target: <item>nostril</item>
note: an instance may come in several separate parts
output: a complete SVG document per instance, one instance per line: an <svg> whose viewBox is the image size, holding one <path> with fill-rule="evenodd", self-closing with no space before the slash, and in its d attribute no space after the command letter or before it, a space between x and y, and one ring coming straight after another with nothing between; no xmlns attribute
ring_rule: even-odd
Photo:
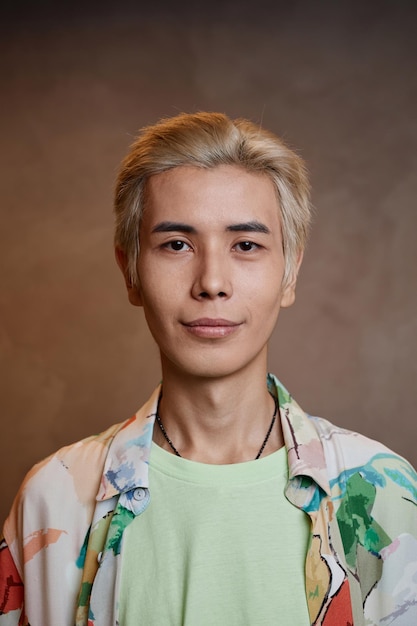
<svg viewBox="0 0 417 626"><path fill-rule="evenodd" d="M203 299L214 297L226 298L227 296L226 292L220 291L222 292L218 292L215 296L210 296L210 294L208 292L204 291L199 293L199 297Z"/></svg>

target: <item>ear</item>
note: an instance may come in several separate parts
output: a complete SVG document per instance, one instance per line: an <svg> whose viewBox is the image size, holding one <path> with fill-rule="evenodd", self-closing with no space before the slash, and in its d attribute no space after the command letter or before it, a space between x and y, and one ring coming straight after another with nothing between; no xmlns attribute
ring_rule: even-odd
<svg viewBox="0 0 417 626"><path fill-rule="evenodd" d="M297 279L299 270L302 262L303 256L303 251L301 251L298 256L296 266L295 268L289 277L283 289L281 299L281 307L285 308L290 306L294 303L295 299L295 292Z"/></svg>
<svg viewBox="0 0 417 626"><path fill-rule="evenodd" d="M128 265L128 261L126 253L123 250L116 246L115 249L115 255L117 263L124 277L130 303L135 306L142 306L142 300L140 292L140 287L137 285L133 285L129 274Z"/></svg>

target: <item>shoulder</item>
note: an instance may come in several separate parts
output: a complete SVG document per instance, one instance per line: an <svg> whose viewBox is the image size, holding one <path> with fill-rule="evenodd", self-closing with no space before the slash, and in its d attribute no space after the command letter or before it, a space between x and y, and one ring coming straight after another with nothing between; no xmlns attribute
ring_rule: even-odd
<svg viewBox="0 0 417 626"><path fill-rule="evenodd" d="M364 521L364 530L368 524L369 534L377 528L382 529L391 537L396 537L405 532L409 532L417 539L417 473L408 461L381 443L355 432L341 428L321 418L311 418L322 442L332 499L340 525L347 524L351 533L352 517Z"/></svg>
<svg viewBox="0 0 417 626"><path fill-rule="evenodd" d="M365 468L371 463L387 465L397 468L401 471L405 471L417 479L416 472L409 462L382 443L356 432L338 426L325 419L318 417L308 416L309 421L314 427L321 440L325 455L329 474L331 478L345 470Z"/></svg>
<svg viewBox="0 0 417 626"><path fill-rule="evenodd" d="M47 487L49 492L59 482L59 491L67 497L71 495L83 504L87 503L91 497L95 498L107 453L112 442L117 435L130 420L122 423L113 425L98 435L91 436L66 446L60 449L33 467L24 479L19 493L26 498L33 494L39 497Z"/></svg>
<svg viewBox="0 0 417 626"><path fill-rule="evenodd" d="M123 492L131 477L141 471L144 476L147 470L148 451L152 437L152 428L155 409L160 388L158 386L149 399L136 414L123 422L116 424L99 434L87 438L62 448L33 467L26 476L16 497L10 513L4 525L4 534L9 546L13 545L15 541L30 536L38 536L39 530L47 528L60 529L68 535L80 534L89 527L98 500L107 500ZM43 534L39 541L44 542ZM135 469L136 464L140 470Z"/></svg>
<svg viewBox="0 0 417 626"><path fill-rule="evenodd" d="M130 420L125 422L112 426L100 434L89 437L62 448L34 466L27 474L17 494L9 515L5 522L3 532L7 542L13 551L14 546L21 546L23 538L34 537L43 543L57 540L56 534L67 534L75 527L79 528L81 535L89 526L96 502L96 497L109 447L117 434ZM45 532L50 533L50 537L45 536Z"/></svg>

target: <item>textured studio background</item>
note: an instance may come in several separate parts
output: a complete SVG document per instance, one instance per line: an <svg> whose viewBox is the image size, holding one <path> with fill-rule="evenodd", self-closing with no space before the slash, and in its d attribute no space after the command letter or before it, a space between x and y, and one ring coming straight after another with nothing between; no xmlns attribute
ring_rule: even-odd
<svg viewBox="0 0 417 626"><path fill-rule="evenodd" d="M13 3L1 20L0 249L1 519L5 516L19 483L32 464L59 447L131 416L159 380L158 356L139 310L129 306L112 252L112 192L115 172L137 129L163 116L196 109L219 110L234 116L247 116L284 136L307 160L312 177L315 224L300 278L296 305L283 312L271 344L271 366L305 409L385 442L416 464L417 342L417 119L417 6L415 2L260 1L247 3L226 1L203 5L126 3L75 4Z"/></svg>

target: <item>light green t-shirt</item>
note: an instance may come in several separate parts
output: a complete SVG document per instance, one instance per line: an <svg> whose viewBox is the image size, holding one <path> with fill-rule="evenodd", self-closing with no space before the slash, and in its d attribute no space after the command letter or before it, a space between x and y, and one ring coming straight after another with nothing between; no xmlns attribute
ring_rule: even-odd
<svg viewBox="0 0 417 626"><path fill-rule="evenodd" d="M150 458L150 483L151 501L145 512L137 517L125 531L120 592L120 626L270 626L295 624L302 626L310 623L306 604L304 566L309 537L309 517L286 500L284 493L288 475L287 461L285 448L256 461L221 466L198 463L174 456L153 443Z"/></svg>

